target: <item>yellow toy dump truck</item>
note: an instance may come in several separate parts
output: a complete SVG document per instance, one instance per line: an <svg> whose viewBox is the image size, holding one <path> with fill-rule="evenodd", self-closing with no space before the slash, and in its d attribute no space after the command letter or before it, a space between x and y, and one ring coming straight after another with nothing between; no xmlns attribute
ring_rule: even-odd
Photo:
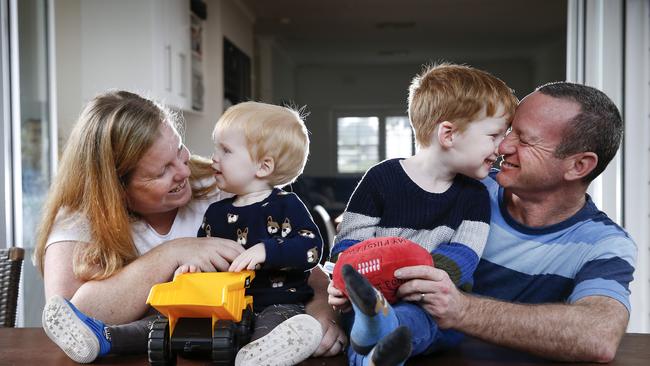
<svg viewBox="0 0 650 366"><path fill-rule="evenodd" d="M233 272L188 273L179 275L171 282L163 283L153 286L146 302L168 318L158 319L151 326L148 343L148 360L151 365L172 365L176 363L176 355L180 354L186 357L204 357L210 355L213 365L232 365L238 350L250 340L253 317L252 308L252 297L244 294L254 276L254 271Z"/></svg>

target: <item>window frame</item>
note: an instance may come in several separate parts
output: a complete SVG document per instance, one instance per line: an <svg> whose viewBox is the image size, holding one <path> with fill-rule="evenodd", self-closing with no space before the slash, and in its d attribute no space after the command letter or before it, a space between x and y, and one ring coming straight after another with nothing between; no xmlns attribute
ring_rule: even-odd
<svg viewBox="0 0 650 366"><path fill-rule="evenodd" d="M379 121L378 162L386 160L386 121L387 117L408 116L408 112L405 108L398 106L361 106L359 107L344 107L334 108L331 113L333 130L335 138L333 140L333 147L334 155L332 171L334 171L336 176L343 177L364 175L365 171L359 172L340 172L338 166L338 160L339 156L338 147L338 119L346 117L377 117ZM415 154L415 135L412 133L411 150L411 154Z"/></svg>

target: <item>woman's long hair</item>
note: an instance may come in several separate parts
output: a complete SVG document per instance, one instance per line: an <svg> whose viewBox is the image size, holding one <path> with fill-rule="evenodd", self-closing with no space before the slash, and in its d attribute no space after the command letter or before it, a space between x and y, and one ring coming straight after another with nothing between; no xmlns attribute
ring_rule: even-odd
<svg viewBox="0 0 650 366"><path fill-rule="evenodd" d="M167 124L176 129L177 116L163 106L130 92L116 91L97 96L87 104L72 131L61 158L58 171L50 189L38 230L34 261L42 273L46 244L58 213L64 208L70 213L79 213L88 220L91 242L86 245L77 246L73 260L73 271L80 280L102 279L110 276L137 257L138 253L132 238L131 224L135 216L128 210L125 188L138 162L160 136L161 126ZM191 180L211 175L208 160L193 156L190 160ZM212 186L193 193L193 197L206 195Z"/></svg>

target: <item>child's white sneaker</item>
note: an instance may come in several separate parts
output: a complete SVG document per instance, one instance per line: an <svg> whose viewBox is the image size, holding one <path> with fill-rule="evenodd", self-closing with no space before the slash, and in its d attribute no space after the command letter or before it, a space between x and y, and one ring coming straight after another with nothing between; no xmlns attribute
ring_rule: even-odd
<svg viewBox="0 0 650 366"><path fill-rule="evenodd" d="M105 338L104 331L105 326L103 322L87 316L81 312L71 303L62 297L57 295L50 298L45 305L42 316L42 322L44 330L48 337L64 351L68 357L78 363L89 363L95 360L99 356L107 354L110 349L110 342Z"/></svg>
<svg viewBox="0 0 650 366"><path fill-rule="evenodd" d="M294 365L310 357L318 347L322 338L322 329L320 324L316 319L309 315L305 314L301 314L290 318L277 326L267 335L252 342L244 346L238 353L235 360L235 366L289 366Z"/></svg>

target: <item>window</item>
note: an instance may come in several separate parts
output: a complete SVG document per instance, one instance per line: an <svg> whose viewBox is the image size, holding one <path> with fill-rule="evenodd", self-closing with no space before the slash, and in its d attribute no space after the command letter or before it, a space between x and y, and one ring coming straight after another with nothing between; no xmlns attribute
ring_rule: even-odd
<svg viewBox="0 0 650 366"><path fill-rule="evenodd" d="M358 112L341 114L336 118L337 136L337 173L362 173L375 164L386 159L411 156L414 152L414 136L407 116L396 113L371 113L367 115Z"/></svg>
<svg viewBox="0 0 650 366"><path fill-rule="evenodd" d="M338 133L337 144L337 160L338 172L345 173L353 173L365 170L377 162L379 158L379 119L376 117L343 117L337 119L337 129Z"/></svg>

